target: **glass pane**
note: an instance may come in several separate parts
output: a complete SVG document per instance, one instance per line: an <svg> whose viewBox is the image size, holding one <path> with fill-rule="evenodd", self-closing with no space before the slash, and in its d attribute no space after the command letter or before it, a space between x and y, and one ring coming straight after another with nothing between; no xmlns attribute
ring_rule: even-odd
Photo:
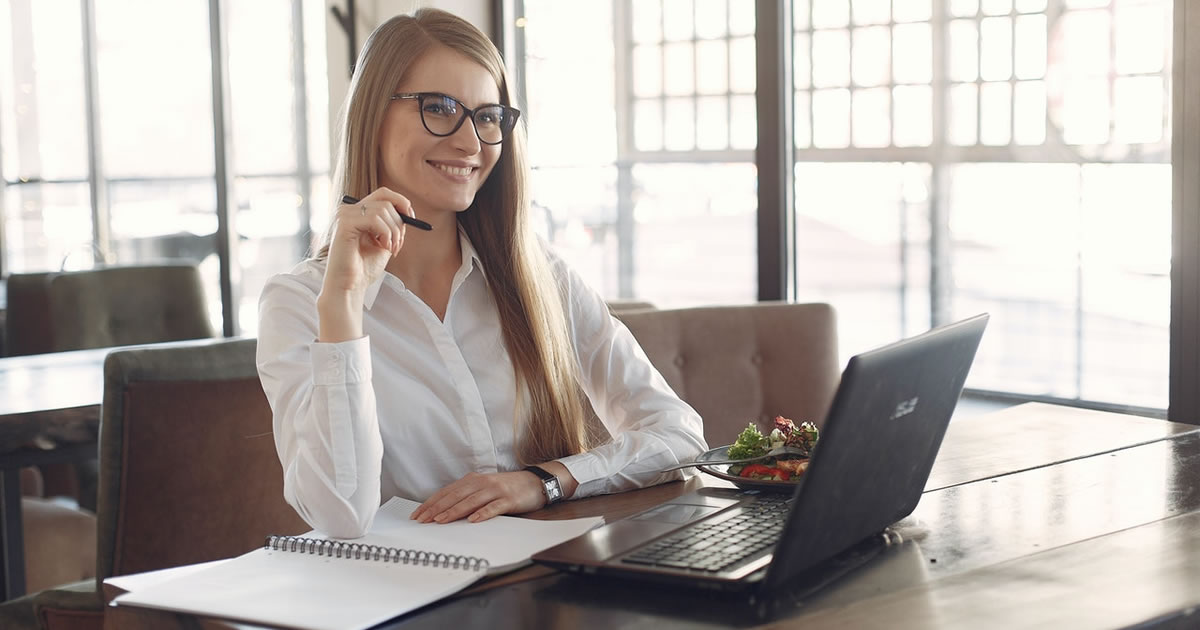
<svg viewBox="0 0 1200 630"><path fill-rule="evenodd" d="M1068 12L1059 19L1061 31L1056 34L1062 41L1057 50L1062 60L1062 71L1066 74L1074 76L1105 75L1109 72L1110 54L1110 17L1107 11L1084 11L1082 12Z"/></svg>
<svg viewBox="0 0 1200 630"><path fill-rule="evenodd" d="M976 144L977 115L978 97L977 87L973 84L960 84L952 87L950 91L948 138L952 145L967 146Z"/></svg>
<svg viewBox="0 0 1200 630"><path fill-rule="evenodd" d="M727 14L727 8L725 0L696 0L695 8L696 14L696 37L709 39L722 37L726 34Z"/></svg>
<svg viewBox="0 0 1200 630"><path fill-rule="evenodd" d="M793 28L798 31L808 30L810 25L810 7L809 0L793 0Z"/></svg>
<svg viewBox="0 0 1200 630"><path fill-rule="evenodd" d="M890 30L886 27L867 27L853 30L853 62L852 67L854 83L860 86L873 86L886 84L890 78L891 71L889 63L890 59Z"/></svg>
<svg viewBox="0 0 1200 630"><path fill-rule="evenodd" d="M1028 81L1016 83L1014 98L1015 103L1014 116L1014 142L1019 145L1039 145L1046 141L1046 92L1044 83L1040 81Z"/></svg>
<svg viewBox="0 0 1200 630"><path fill-rule="evenodd" d="M1106 79L1082 79L1068 82L1063 96L1060 123L1063 139L1070 144L1102 144L1108 141L1110 121L1108 83Z"/></svg>
<svg viewBox="0 0 1200 630"><path fill-rule="evenodd" d="M664 145L667 150L689 151L695 147L695 122L694 101L690 98L671 98L666 101L664 116Z"/></svg>
<svg viewBox="0 0 1200 630"><path fill-rule="evenodd" d="M702 97L697 100L697 148L705 150L716 150L728 148L729 142L729 114L727 97Z"/></svg>
<svg viewBox="0 0 1200 630"><path fill-rule="evenodd" d="M968 381L973 387L1069 397L1075 397L1076 351L1074 297L1077 291L1079 198L1077 165L1053 164L986 164L959 164L950 169L950 226L954 266L953 319L984 311L992 313L988 334L978 353Z"/></svg>
<svg viewBox="0 0 1200 630"><path fill-rule="evenodd" d="M812 141L810 92L805 91L794 93L794 119L793 124L796 148L808 148Z"/></svg>
<svg viewBox="0 0 1200 630"><path fill-rule="evenodd" d="M881 147L890 145L890 91L886 88L875 88L866 90L859 90L853 93L852 127L853 133L853 144L858 147Z"/></svg>
<svg viewBox="0 0 1200 630"><path fill-rule="evenodd" d="M79 38L81 27L78 3L63 5L59 3L28 2L0 8L0 73L0 133L4 179L10 181L38 179L84 179L88 176L86 118L83 71L83 53Z"/></svg>
<svg viewBox="0 0 1200 630"><path fill-rule="evenodd" d="M806 34L796 34L793 47L794 59L793 65L794 77L794 87L804 89L811 87L810 37Z"/></svg>
<svg viewBox="0 0 1200 630"><path fill-rule="evenodd" d="M655 151L663 148L662 101L654 99L647 99L635 101L634 110L634 142L637 150L646 151Z"/></svg>
<svg viewBox="0 0 1200 630"><path fill-rule="evenodd" d="M849 145L850 139L850 91L845 89L817 90L813 95L814 137L814 146L821 148L843 148Z"/></svg>
<svg viewBox="0 0 1200 630"><path fill-rule="evenodd" d="M639 97L656 96L662 94L662 48L657 45L640 45L633 48L632 55L633 87L634 95Z"/></svg>
<svg viewBox="0 0 1200 630"><path fill-rule="evenodd" d="M728 47L724 39L715 41L704 41L697 43L696 49L697 61L697 91L702 94L719 94L727 92L729 87L728 82Z"/></svg>
<svg viewBox="0 0 1200 630"><path fill-rule="evenodd" d="M304 257L308 247L307 226L303 224L300 210L303 200L299 181L294 178L238 178L236 184L238 213L235 223L239 238L238 261L241 268L241 298L238 303L238 322L244 335L257 330L257 298L268 278L279 271L279 261L298 261ZM309 188L306 181L303 188Z"/></svg>
<svg viewBox="0 0 1200 630"><path fill-rule="evenodd" d="M850 82L850 40L848 32L844 30L818 31L813 34L813 84L817 87L835 87L848 86Z"/></svg>
<svg viewBox="0 0 1200 630"><path fill-rule="evenodd" d="M653 300L660 307L752 302L757 298L756 219L757 213L756 168L750 163L719 164L636 164L632 172L637 195L634 210L637 234L634 256L636 268L635 295Z"/></svg>
<svg viewBox="0 0 1200 630"><path fill-rule="evenodd" d="M1005 145L1010 143L1012 116L1011 117L1012 91L1009 83L986 83L980 87L980 142L985 145Z"/></svg>
<svg viewBox="0 0 1200 630"><path fill-rule="evenodd" d="M656 43L662 41L662 12L660 0L644 0L630 3L632 10L631 16L633 41L640 43ZM532 12L527 9L527 14L536 14L547 9L535 5ZM534 37L533 42L545 41L542 38Z"/></svg>
<svg viewBox="0 0 1200 630"><path fill-rule="evenodd" d="M1020 42L1015 51L1015 76L1020 79L1035 79L1044 77L1046 73L1046 64L1047 44L1046 40L1047 26L1045 14L1019 16L1016 21L1015 32L1016 41Z"/></svg>
<svg viewBox="0 0 1200 630"><path fill-rule="evenodd" d="M1065 0L1065 6L1070 9L1087 8L1094 8L1105 7L1109 5L1109 0Z"/></svg>
<svg viewBox="0 0 1200 630"><path fill-rule="evenodd" d="M323 0L303 0L305 85L307 94L308 141L310 168L314 173L328 173L330 169L329 96L326 37L324 15L327 10ZM324 207L323 200L317 207Z"/></svg>
<svg viewBox="0 0 1200 630"><path fill-rule="evenodd" d="M731 100L731 149L754 149L757 145L757 119L756 104L753 96L734 96Z"/></svg>
<svg viewBox="0 0 1200 630"><path fill-rule="evenodd" d="M850 0L812 0L812 20L814 28L836 28L848 26L850 17Z"/></svg>
<svg viewBox="0 0 1200 630"><path fill-rule="evenodd" d="M949 74L951 79L955 81L975 81L978 77L979 56L978 51L978 34L977 25L974 21L966 20L956 20L949 23L949 31Z"/></svg>
<svg viewBox="0 0 1200 630"><path fill-rule="evenodd" d="M753 35L755 32L755 3L742 0L735 0L729 4L729 31L731 35Z"/></svg>
<svg viewBox="0 0 1200 630"><path fill-rule="evenodd" d="M211 84L207 3L202 0L187 0L165 3L154 0L96 0L98 87L104 167L109 177L211 176L214 171Z"/></svg>
<svg viewBox="0 0 1200 630"><path fill-rule="evenodd" d="M905 0L902 2L893 2L893 19L897 22L920 22L930 20L932 13L932 9L930 0Z"/></svg>
<svg viewBox="0 0 1200 630"><path fill-rule="evenodd" d="M4 224L4 250L7 273L50 271L91 267L93 234L89 192L87 183L49 184L31 184L9 185L3 188Z"/></svg>
<svg viewBox="0 0 1200 630"><path fill-rule="evenodd" d="M669 95L684 95L693 93L695 89L694 49L691 43L668 43L664 49L664 92Z"/></svg>
<svg viewBox="0 0 1200 630"><path fill-rule="evenodd" d="M554 246L556 253L603 295L616 297L618 293L618 278L619 240L616 228L617 216L617 167L609 165L585 167L551 167L534 169L531 174L531 187L533 219L546 240Z"/></svg>
<svg viewBox="0 0 1200 630"><path fill-rule="evenodd" d="M1157 76L1117 78L1115 82L1114 121L1113 138L1115 142L1132 144L1141 143L1155 143L1164 139L1164 120L1166 92L1163 79Z"/></svg>
<svg viewBox="0 0 1200 630"><path fill-rule="evenodd" d="M949 0L949 10L951 15L957 17L973 17L977 15L979 11L979 0Z"/></svg>
<svg viewBox="0 0 1200 630"><path fill-rule="evenodd" d="M1082 222L1082 306L1083 310L1081 396L1088 399L1163 408L1168 396L1170 285L1170 248L1165 246L1171 239L1171 166L1167 164L1094 164L1082 166L1082 209L1087 219Z"/></svg>
<svg viewBox="0 0 1200 630"><path fill-rule="evenodd" d="M1015 7L1018 12L1027 13L1041 12L1046 10L1047 6L1047 0L1016 0Z"/></svg>
<svg viewBox="0 0 1200 630"><path fill-rule="evenodd" d="M691 40L694 34L693 27L693 18L694 12L692 0L663 0L663 30L664 38L669 41Z"/></svg>
<svg viewBox="0 0 1200 630"><path fill-rule="evenodd" d="M894 90L894 141L897 146L929 146L932 142L932 89L927 86L897 86Z"/></svg>
<svg viewBox="0 0 1200 630"><path fill-rule="evenodd" d="M898 83L930 83L932 74L932 55L930 26L926 24L906 24L895 26L893 34L893 66L894 80Z"/></svg>
<svg viewBox="0 0 1200 630"><path fill-rule="evenodd" d="M1169 22L1165 14L1166 6L1140 6L1118 9L1116 16L1115 29L1116 49L1115 64L1117 72L1122 74L1145 73L1156 73L1163 71L1166 55L1170 50L1169 46L1163 46L1163 41L1170 41L1172 34L1168 28Z"/></svg>
<svg viewBox="0 0 1200 630"><path fill-rule="evenodd" d="M1013 10L1013 4L1012 0L982 0L982 12L986 15L1007 15Z"/></svg>
<svg viewBox="0 0 1200 630"><path fill-rule="evenodd" d="M1012 74L1012 26L1010 18L987 18L982 20L980 28L981 40L981 78L991 81L1008 80Z"/></svg>
<svg viewBox="0 0 1200 630"><path fill-rule="evenodd" d="M736 93L753 93L756 88L756 54L754 37L734 39L730 44L730 80L731 90Z"/></svg>
<svg viewBox="0 0 1200 630"><path fill-rule="evenodd" d="M270 2L230 3L227 14L229 59L228 64L232 128L231 137L234 169L240 174L282 174L296 169L295 92L292 77L292 50L293 44L290 1L276 0Z"/></svg>
<svg viewBox="0 0 1200 630"><path fill-rule="evenodd" d="M796 264L798 302L830 302L838 311L839 347L843 356L870 349L928 327L928 255L919 253L928 250L928 166L891 163L802 163L795 165Z"/></svg>
<svg viewBox="0 0 1200 630"><path fill-rule="evenodd" d="M872 24L885 24L889 22L891 17L890 4L890 0L854 0L852 8L854 23L859 25Z"/></svg>

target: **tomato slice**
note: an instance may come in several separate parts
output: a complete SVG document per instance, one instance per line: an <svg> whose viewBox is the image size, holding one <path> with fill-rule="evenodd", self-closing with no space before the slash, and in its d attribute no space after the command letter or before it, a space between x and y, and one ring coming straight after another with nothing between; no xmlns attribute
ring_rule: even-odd
<svg viewBox="0 0 1200 630"><path fill-rule="evenodd" d="M741 477L783 481L789 481L791 474L789 471L783 470L779 468L771 467L761 464L751 464L744 467L740 473Z"/></svg>

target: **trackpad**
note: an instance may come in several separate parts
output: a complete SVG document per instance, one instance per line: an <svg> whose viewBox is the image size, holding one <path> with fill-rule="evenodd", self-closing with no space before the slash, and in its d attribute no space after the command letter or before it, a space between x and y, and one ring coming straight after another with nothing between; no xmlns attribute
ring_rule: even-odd
<svg viewBox="0 0 1200 630"><path fill-rule="evenodd" d="M668 503L634 516L631 520L662 522L676 524L685 524L700 519L724 508L726 506L697 505Z"/></svg>

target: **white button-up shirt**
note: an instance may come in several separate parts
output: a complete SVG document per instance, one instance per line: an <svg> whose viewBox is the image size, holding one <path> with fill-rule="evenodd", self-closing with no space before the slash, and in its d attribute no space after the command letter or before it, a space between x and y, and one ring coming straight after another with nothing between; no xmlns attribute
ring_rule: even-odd
<svg viewBox="0 0 1200 630"><path fill-rule="evenodd" d="M444 322L394 275L386 273L365 292L363 338L339 343L319 343L316 299L323 283L324 261L308 260L268 281L261 296L257 361L262 383L273 412L274 437L284 472L285 498L311 526L335 536L358 537L368 528L381 501L396 495L419 501L466 474L518 470L514 447L529 407L522 403L518 418L514 371L502 337L498 311L486 284L486 273L470 241L460 232L462 263L454 278ZM569 337L578 360L583 389L613 439L584 453L559 459L579 483L575 497L620 491L680 478L681 472L659 474L662 468L692 459L706 449L699 415L675 395L626 328L608 313L604 300L550 252L553 273L563 289Z"/></svg>

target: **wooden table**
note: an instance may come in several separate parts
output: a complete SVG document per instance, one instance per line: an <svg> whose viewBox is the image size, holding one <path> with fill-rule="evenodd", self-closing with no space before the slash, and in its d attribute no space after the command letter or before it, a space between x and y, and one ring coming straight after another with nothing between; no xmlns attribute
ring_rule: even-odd
<svg viewBox="0 0 1200 630"><path fill-rule="evenodd" d="M0 599L6 600L22 595L25 589L24 562L19 469L26 466L62 462L78 462L97 457L97 437L103 388L103 365L105 357L113 348L0 358Z"/></svg>
<svg viewBox="0 0 1200 630"><path fill-rule="evenodd" d="M481 584L456 596L394 620L385 627L399 629L574 627L696 628L729 627L794 627L985 628L1042 627L1102 628L1160 624L1169 627L1190 627L1200 623L1195 612L1200 603L1200 427L1108 413L1030 404L952 424L924 496L916 511L894 527L906 542L888 549L869 564L800 602L781 595L776 612L760 619L741 599L637 582L569 575L534 566ZM563 518L601 514L613 521L701 486L721 486L725 483L702 475L687 482L560 504L531 515L538 518ZM253 626L118 605L107 609L106 628L244 628Z"/></svg>

